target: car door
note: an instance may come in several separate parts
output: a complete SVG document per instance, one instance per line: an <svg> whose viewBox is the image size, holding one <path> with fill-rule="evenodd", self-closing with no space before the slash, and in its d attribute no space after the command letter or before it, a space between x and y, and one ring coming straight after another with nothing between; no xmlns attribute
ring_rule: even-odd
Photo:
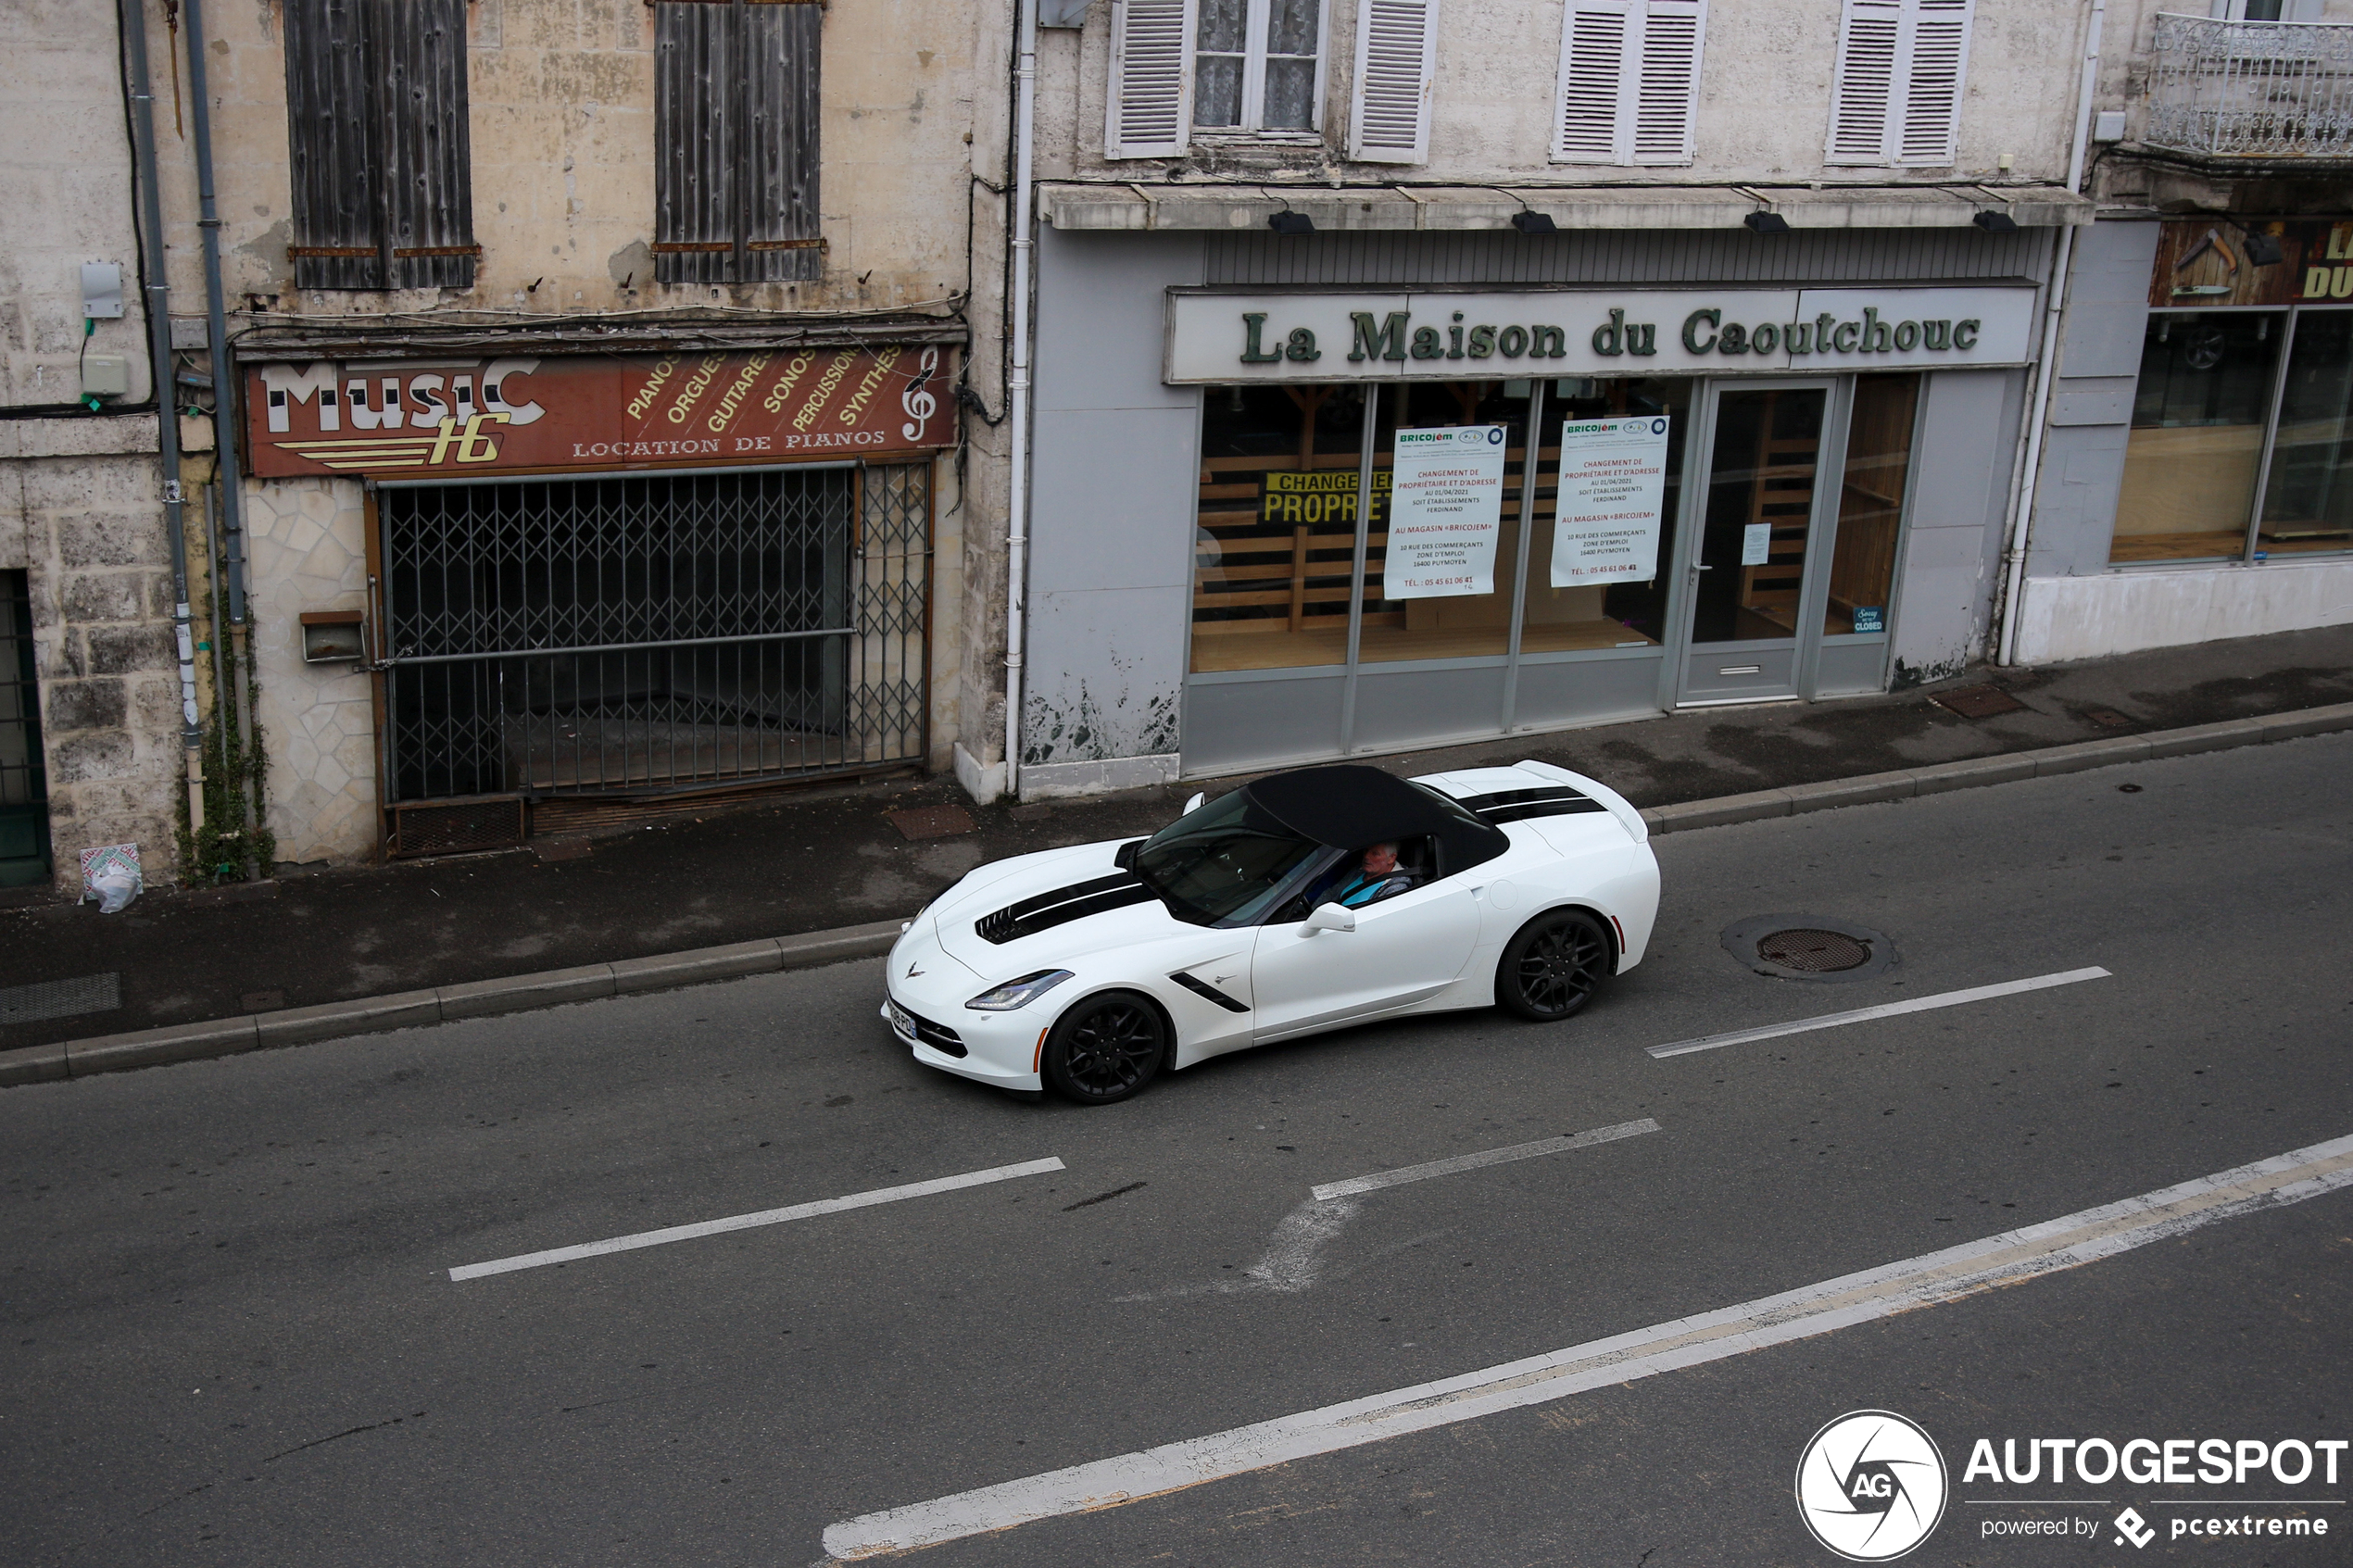
<svg viewBox="0 0 2353 1568"><path fill-rule="evenodd" d="M1458 977L1476 943L1480 918L1466 875L1443 879L1355 910L1356 929L1304 934L1302 921L1292 920L1260 927L1252 962L1256 1040L1261 1043L1409 1005L1437 993Z"/></svg>

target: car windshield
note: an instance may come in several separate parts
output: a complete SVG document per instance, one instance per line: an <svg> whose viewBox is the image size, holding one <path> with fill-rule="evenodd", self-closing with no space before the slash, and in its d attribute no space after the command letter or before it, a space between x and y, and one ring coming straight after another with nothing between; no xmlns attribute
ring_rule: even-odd
<svg viewBox="0 0 2353 1568"><path fill-rule="evenodd" d="M1136 854L1134 871L1177 919L1218 928L1255 924L1268 909L1341 853L1301 836L1250 805L1244 792L1237 789L1186 816L1150 839Z"/></svg>

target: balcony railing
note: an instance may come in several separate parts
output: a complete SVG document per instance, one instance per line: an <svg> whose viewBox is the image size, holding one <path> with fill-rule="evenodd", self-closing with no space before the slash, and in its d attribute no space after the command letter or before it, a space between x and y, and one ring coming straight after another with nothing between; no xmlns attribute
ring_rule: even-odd
<svg viewBox="0 0 2353 1568"><path fill-rule="evenodd" d="M2160 13L2156 25L2145 144L2214 158L2353 160L2353 24L2233 21Z"/></svg>

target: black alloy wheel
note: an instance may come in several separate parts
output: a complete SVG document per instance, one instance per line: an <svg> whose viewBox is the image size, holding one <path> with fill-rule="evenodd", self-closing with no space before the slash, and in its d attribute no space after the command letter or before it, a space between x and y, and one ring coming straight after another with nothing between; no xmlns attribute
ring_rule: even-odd
<svg viewBox="0 0 2353 1568"><path fill-rule="evenodd" d="M1540 1022L1562 1021L1584 1007L1611 969L1609 939L1594 918L1579 910L1563 909L1541 914L1521 929L1506 947L1499 962L1496 987L1498 1004L1521 1018Z"/></svg>
<svg viewBox="0 0 2353 1568"><path fill-rule="evenodd" d="M1056 1022L1042 1056L1045 1082L1064 1098L1084 1105L1108 1105L1140 1092L1158 1073L1167 1054L1169 1032L1158 1010L1143 996L1127 992L1110 992L1082 1000Z"/></svg>

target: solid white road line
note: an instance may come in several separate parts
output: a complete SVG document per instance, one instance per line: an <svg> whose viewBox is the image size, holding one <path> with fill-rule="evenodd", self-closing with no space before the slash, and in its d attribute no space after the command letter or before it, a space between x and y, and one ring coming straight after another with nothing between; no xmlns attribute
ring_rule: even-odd
<svg viewBox="0 0 2353 1568"><path fill-rule="evenodd" d="M1310 1193L1319 1202L1487 1166L1547 1155L1661 1130L1654 1119L1644 1118L1631 1122L1393 1170L1313 1187Z"/></svg>
<svg viewBox="0 0 2353 1568"><path fill-rule="evenodd" d="M1733 1356L2052 1273L2175 1236L2203 1225L2353 1186L2353 1135L2011 1232L1822 1282L1775 1296L1427 1384L863 1516L827 1528L824 1549L837 1561L912 1549L1063 1514L1104 1509L1249 1472Z"/></svg>
<svg viewBox="0 0 2353 1568"><path fill-rule="evenodd" d="M786 1207L647 1232L452 1268L449 1278L459 1281L773 1224L1058 1171L1066 1168L1057 1157Z"/></svg>
<svg viewBox="0 0 2353 1568"><path fill-rule="evenodd" d="M1797 1033L1839 1026L2055 987L2110 976L2104 968L2091 967L1994 985L1944 993L1857 1010L1647 1047L1653 1058L1665 1058L1746 1043Z"/></svg>

